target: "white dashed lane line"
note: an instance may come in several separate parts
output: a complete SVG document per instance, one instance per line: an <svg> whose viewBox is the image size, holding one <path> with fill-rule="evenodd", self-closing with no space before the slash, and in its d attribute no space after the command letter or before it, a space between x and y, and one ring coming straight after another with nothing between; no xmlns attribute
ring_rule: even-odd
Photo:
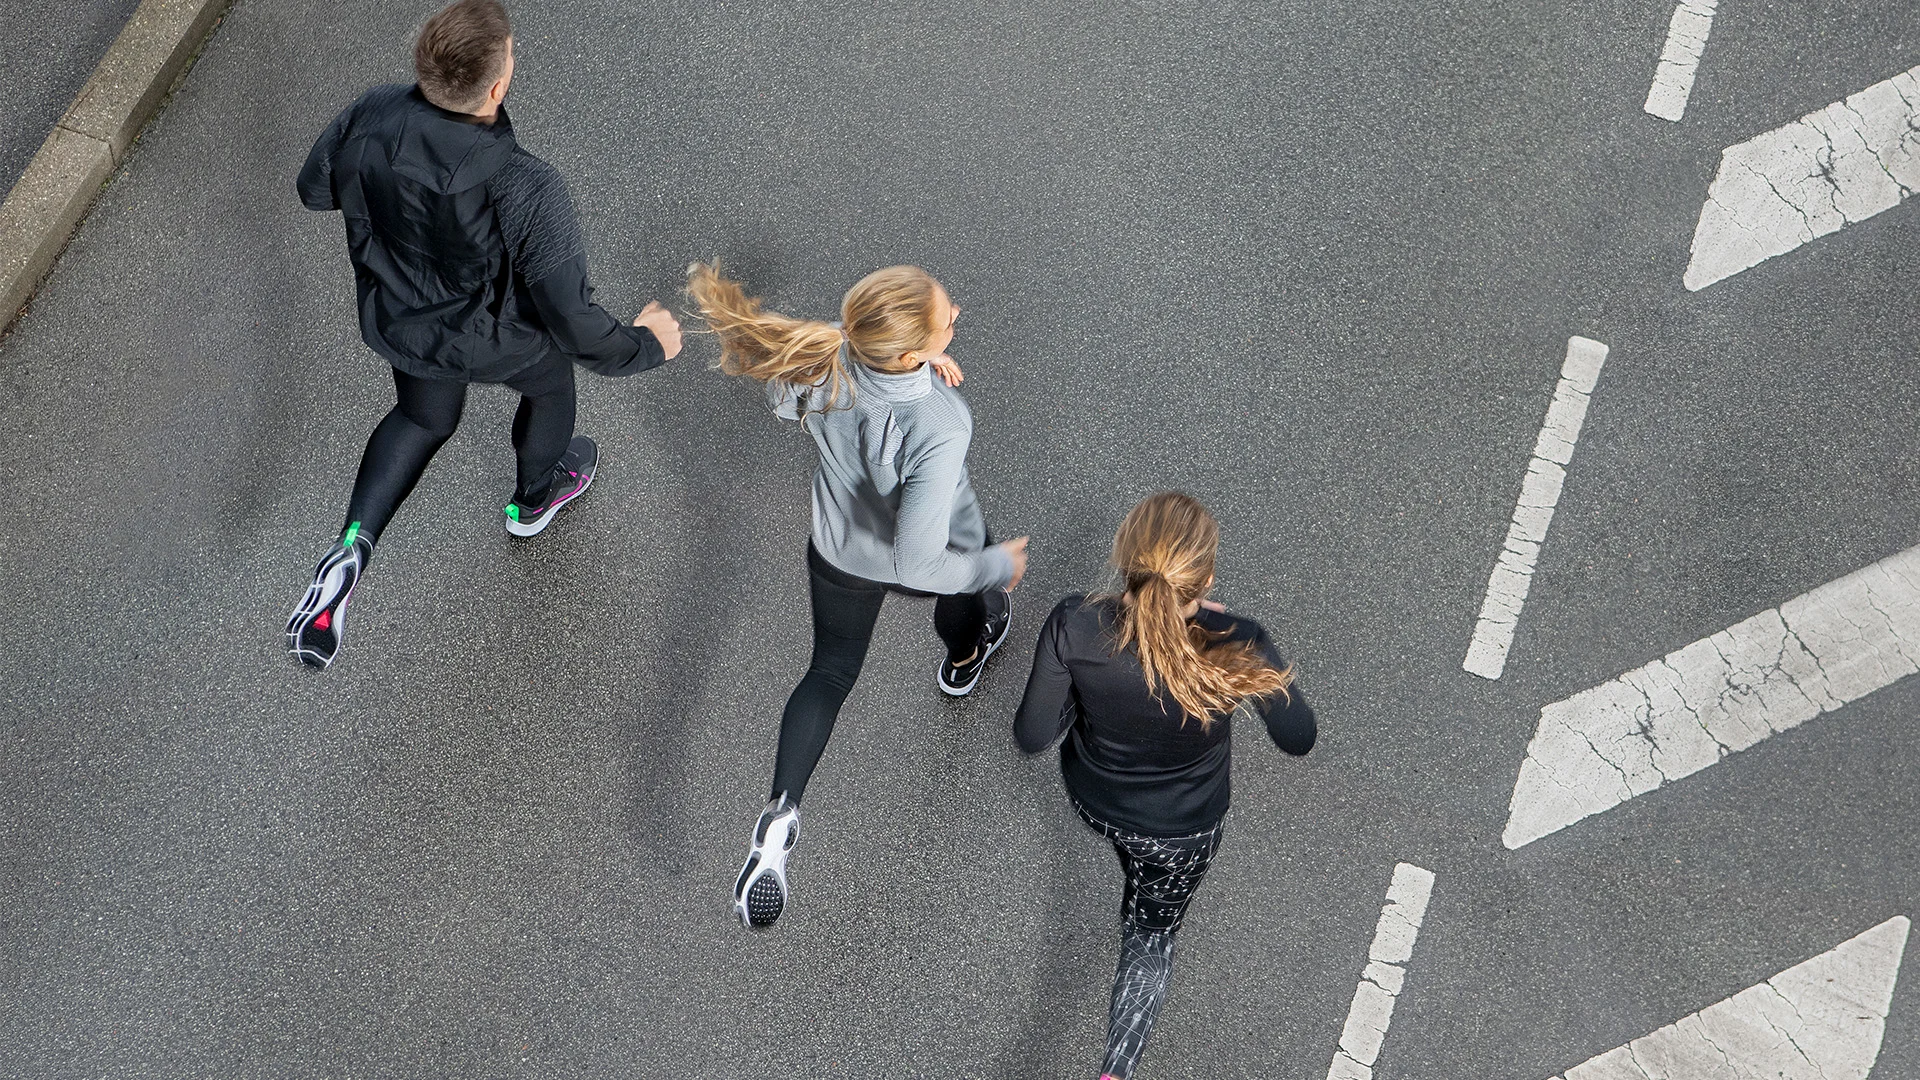
<svg viewBox="0 0 1920 1080"><path fill-rule="evenodd" d="M1698 66L1709 36L1718 0L1684 0L1676 6L1671 19L1664 48L1644 107L1646 112L1660 118L1676 122L1682 119L1695 79Z"/></svg>
<svg viewBox="0 0 1920 1080"><path fill-rule="evenodd" d="M1912 548L1830 583L1578 695L1544 707L1515 786L1503 841L1510 850L1712 765L1732 754L1920 671L1920 547Z"/></svg>
<svg viewBox="0 0 1920 1080"><path fill-rule="evenodd" d="M1564 1080L1843 1080L1866 1080L1877 1060L1909 930L1907 917L1895 917L1824 953L1666 1027L1566 1070Z"/></svg>
<svg viewBox="0 0 1920 1080"><path fill-rule="evenodd" d="M1396 1000L1404 986L1405 966L1409 959L1425 914L1435 875L1410 863L1397 864L1368 954L1369 961L1356 990L1329 1072L1327 1080L1371 1080L1373 1065L1382 1046Z"/></svg>
<svg viewBox="0 0 1920 1080"><path fill-rule="evenodd" d="M1561 375L1537 440L1501 552L1492 571L1463 668L1470 673L1492 680L1500 679L1528 592L1538 556L1544 543L1594 388L1609 351L1607 345L1582 337L1570 338Z"/></svg>
<svg viewBox="0 0 1920 1080"><path fill-rule="evenodd" d="M1898 205L1920 185L1920 66L1788 124L1725 150L1699 219L1684 282L1688 290L1698 290Z"/></svg>

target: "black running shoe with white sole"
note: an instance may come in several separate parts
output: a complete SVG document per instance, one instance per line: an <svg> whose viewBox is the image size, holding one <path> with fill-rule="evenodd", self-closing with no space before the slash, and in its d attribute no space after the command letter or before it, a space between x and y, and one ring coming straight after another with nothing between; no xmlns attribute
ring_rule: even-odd
<svg viewBox="0 0 1920 1080"><path fill-rule="evenodd" d="M359 534L359 526L356 522L320 561L310 587L288 621L286 635L289 649L301 662L324 670L335 660L344 638L344 612L372 553L372 542Z"/></svg>
<svg viewBox="0 0 1920 1080"><path fill-rule="evenodd" d="M547 494L538 504L526 505L517 500L508 504L503 510L508 532L517 537L531 537L543 531L562 507L584 494L594 478L598 456L597 445L587 436L575 436L557 465Z"/></svg>
<svg viewBox="0 0 1920 1080"><path fill-rule="evenodd" d="M976 686L989 659L1005 640L1009 631L1011 611L1010 593L1003 589L988 591L985 598L989 606L989 614L972 659L965 664L957 665L945 659L939 669L937 680L941 691L949 696L958 697L967 696Z"/></svg>
<svg viewBox="0 0 1920 1080"><path fill-rule="evenodd" d="M756 825L750 852L737 879L734 894L734 912L745 927L758 930L769 928L783 911L786 904L788 887L785 869L786 861L797 839L799 816L798 805L783 793L767 805Z"/></svg>

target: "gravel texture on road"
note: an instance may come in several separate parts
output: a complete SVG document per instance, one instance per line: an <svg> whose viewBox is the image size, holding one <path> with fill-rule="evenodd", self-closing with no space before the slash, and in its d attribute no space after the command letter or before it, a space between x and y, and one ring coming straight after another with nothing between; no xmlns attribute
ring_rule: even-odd
<svg viewBox="0 0 1920 1080"><path fill-rule="evenodd" d="M996 533L1035 536L1013 638L970 701L941 698L928 604L894 599L808 798L790 913L762 937L729 923L727 894L768 780L781 702L804 667L808 440L714 370L709 338L663 369L620 383L582 376L581 426L604 452L593 492L531 544L503 535L511 395L476 389L462 427L389 531L354 602L341 664L321 675L288 660L279 631L337 523L365 437L392 401L385 368L359 343L339 219L300 208L291 180L317 132L369 83L407 78L408 35L429 4L240 0L0 353L0 480L12 494L0 636L0 1057L18 1077L1092 1077L1117 942L1118 868L1067 807L1052 758L1020 759L1008 732L1039 620L1059 595L1097 585L1113 526L1141 494L1179 485L1223 519L1219 599L1267 625L1321 711L1322 746L1294 762L1242 729L1223 850L1182 935L1171 995L1142 1077L1324 1077L1397 861L1437 875L1377 1075L1542 1079L1726 997L1912 908L1920 878L1911 679L1513 853L1500 844L1510 793L1541 708L1920 541L1911 207L1887 213L1694 295L1680 277L1719 150L1912 66L1920 34L1903 0L1722 10L1682 125L1640 111L1671 10L1665 3L1077 5L996 0L971 6L564 1L522 7L512 113L523 143L561 168L581 209L601 301L619 314L674 295L687 260L716 254L780 310L830 316L845 285L887 262L926 264L966 310L954 346L977 422L972 471ZM1502 680L1460 666L1570 334L1611 346ZM1920 988L1898 986L1880 1070L1920 1071Z"/></svg>

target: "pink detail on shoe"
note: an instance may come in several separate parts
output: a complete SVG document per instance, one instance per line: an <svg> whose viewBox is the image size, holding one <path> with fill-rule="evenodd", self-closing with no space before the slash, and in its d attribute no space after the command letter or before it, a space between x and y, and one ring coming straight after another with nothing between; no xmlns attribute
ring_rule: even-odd
<svg viewBox="0 0 1920 1080"><path fill-rule="evenodd" d="M328 629L331 624L332 618L332 611L323 611L313 624L315 629L324 631Z"/></svg>

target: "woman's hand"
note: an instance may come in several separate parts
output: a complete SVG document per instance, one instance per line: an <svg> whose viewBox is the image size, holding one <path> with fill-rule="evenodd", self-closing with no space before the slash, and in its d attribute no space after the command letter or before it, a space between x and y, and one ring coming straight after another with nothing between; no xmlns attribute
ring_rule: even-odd
<svg viewBox="0 0 1920 1080"><path fill-rule="evenodd" d="M1011 579L1005 587L1009 591L1017 587L1027 571L1029 558L1027 550L1030 538L1026 536L1022 536L995 546L1008 554L1013 564L1014 571Z"/></svg>
<svg viewBox="0 0 1920 1080"><path fill-rule="evenodd" d="M1200 606L1209 611L1223 614L1227 613L1227 609L1223 604L1210 600L1201 600Z"/></svg>
<svg viewBox="0 0 1920 1080"><path fill-rule="evenodd" d="M946 383L949 387L956 387L964 381L964 373L958 364L946 353L942 353L927 361Z"/></svg>

